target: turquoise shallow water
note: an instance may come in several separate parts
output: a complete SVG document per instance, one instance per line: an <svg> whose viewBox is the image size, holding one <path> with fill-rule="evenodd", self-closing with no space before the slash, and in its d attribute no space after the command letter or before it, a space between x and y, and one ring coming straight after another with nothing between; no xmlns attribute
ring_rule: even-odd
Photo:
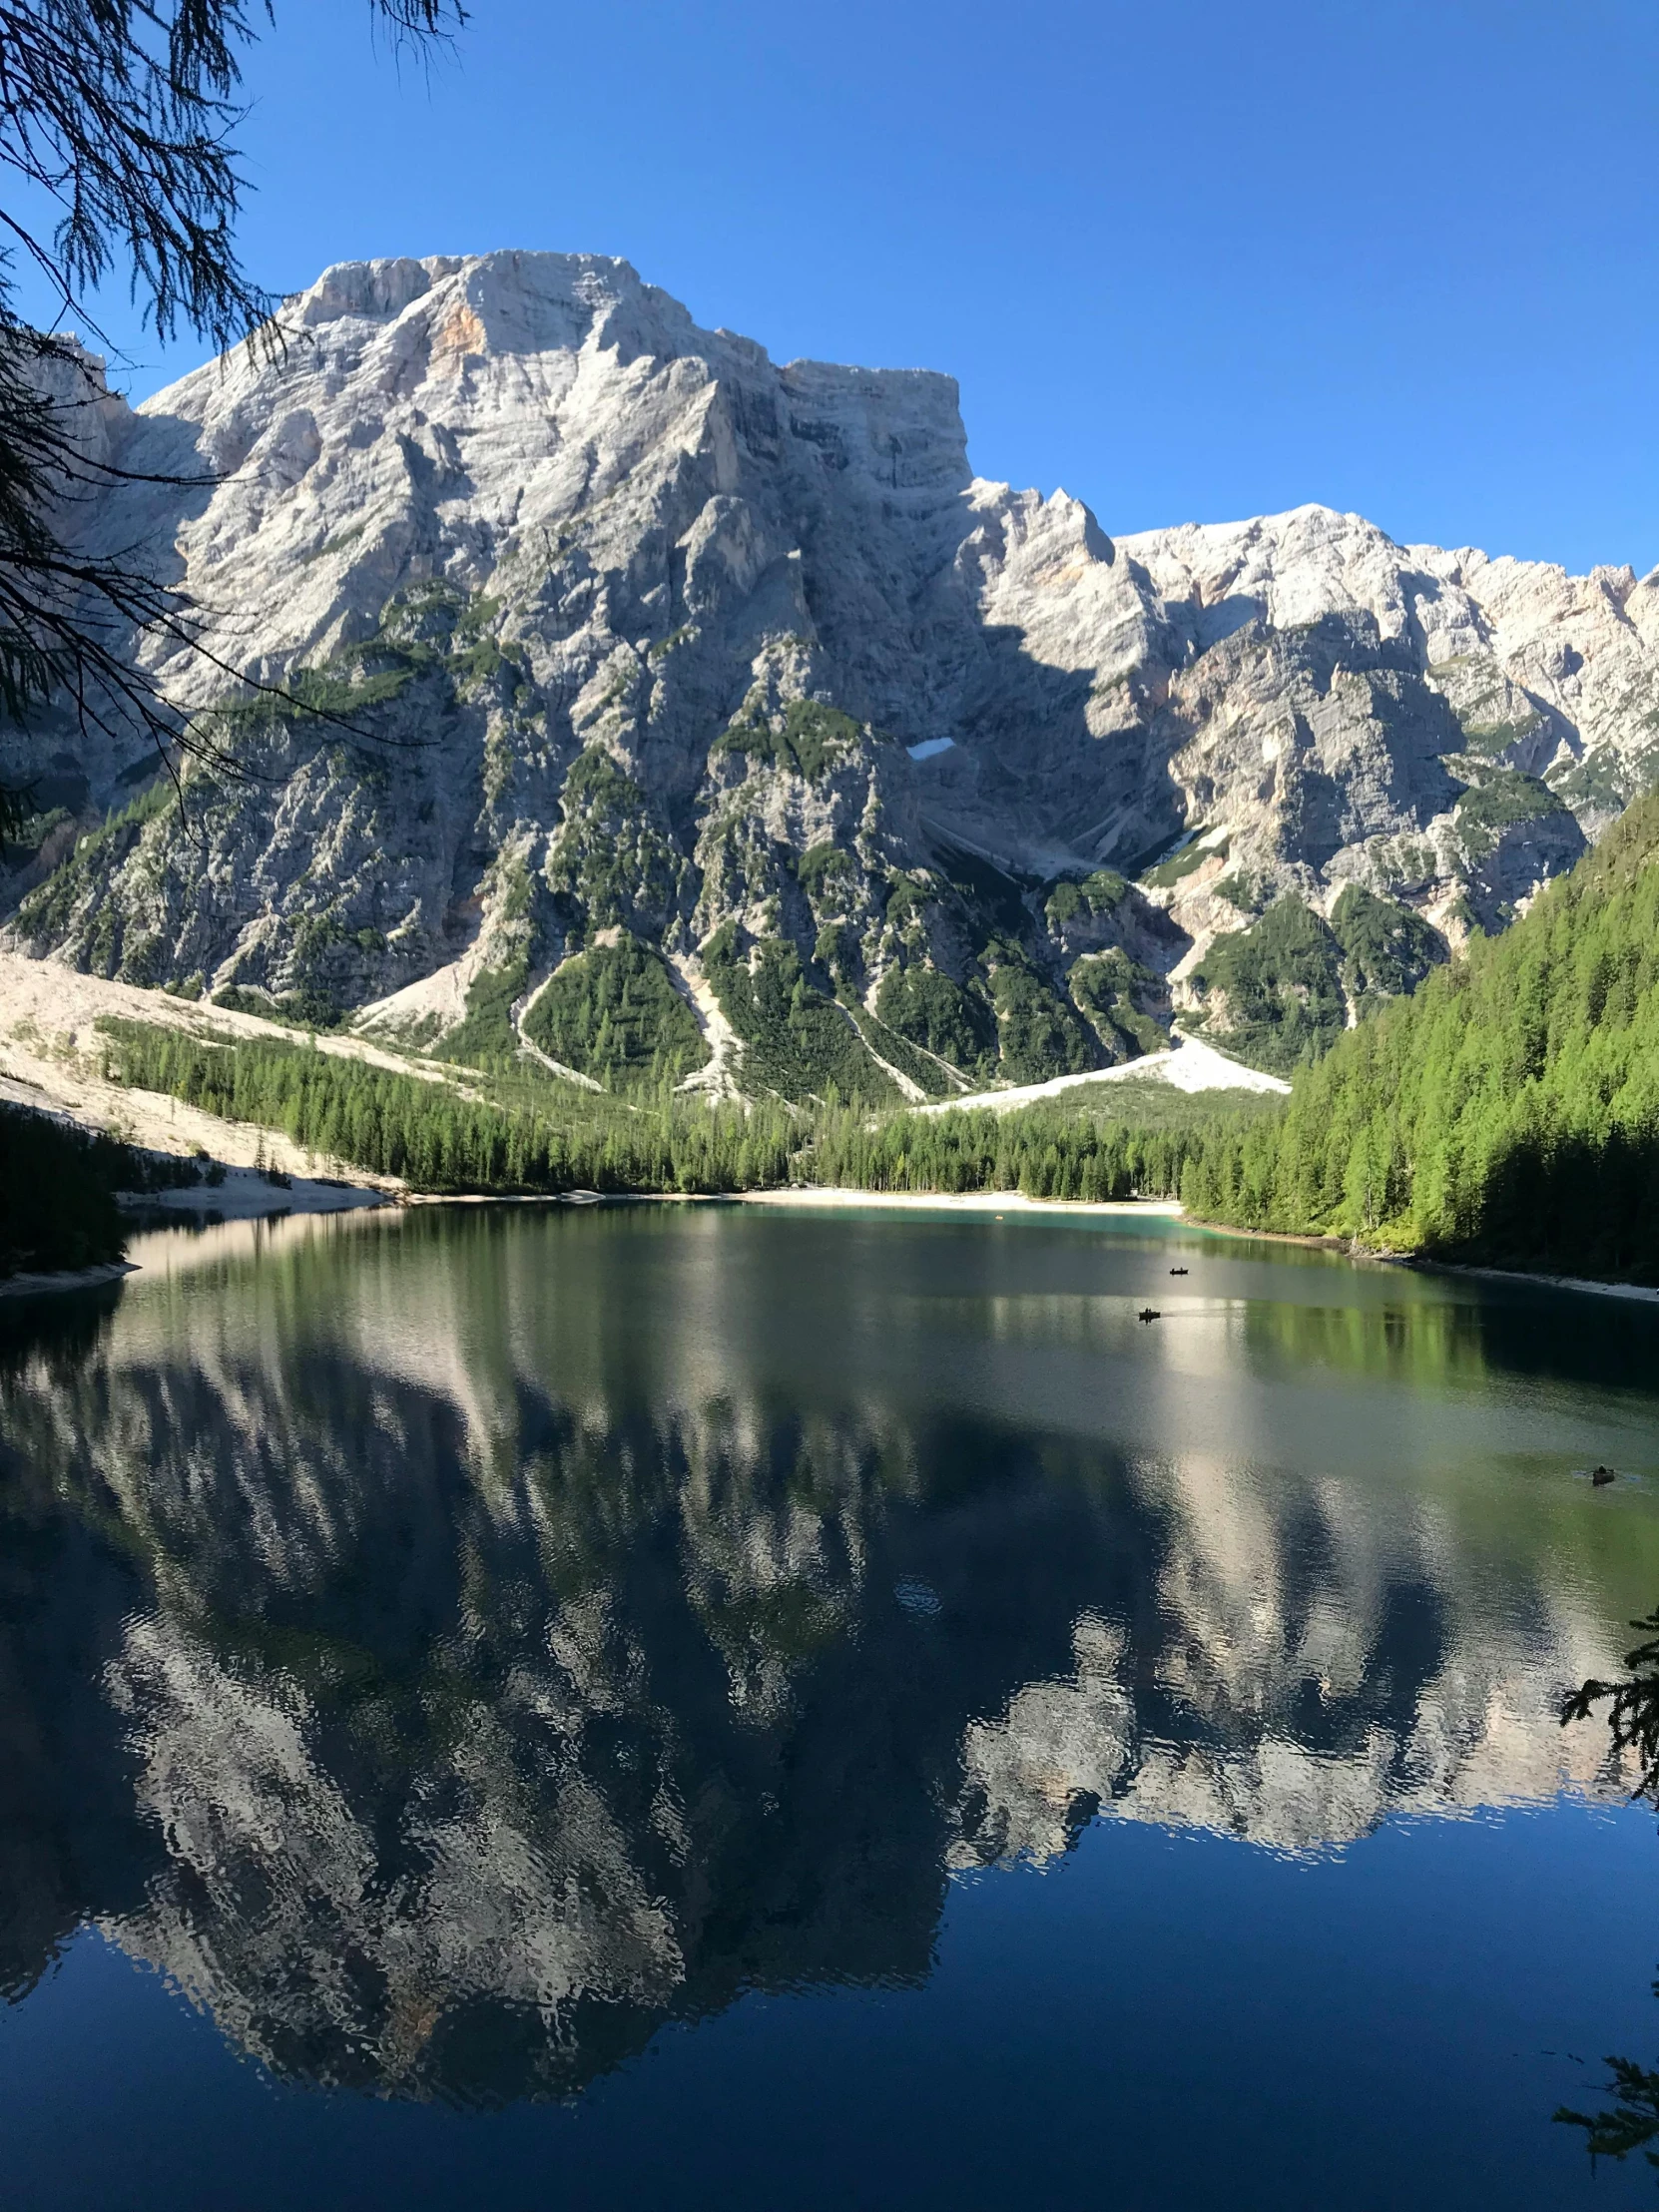
<svg viewBox="0 0 1659 2212"><path fill-rule="evenodd" d="M1652 2198L1647 2166L1591 2168L1555 2106L1595 2103L1603 2052L1659 2060L1659 1831L1608 1766L1604 1733L1556 1725L1562 1691L1614 1663L1659 1592L1659 1316L1638 1306L1408 1274L1137 1220L822 1215L709 1206L365 1217L155 1237L120 1290L9 1314L0 1347L0 2132L9 2202L46 2206L990 2206L1088 2196L1116 2206L1613 2205Z"/></svg>

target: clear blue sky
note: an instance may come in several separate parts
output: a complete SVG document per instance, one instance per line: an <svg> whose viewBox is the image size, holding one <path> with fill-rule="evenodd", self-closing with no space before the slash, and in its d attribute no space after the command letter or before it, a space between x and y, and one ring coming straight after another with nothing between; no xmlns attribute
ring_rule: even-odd
<svg viewBox="0 0 1659 2212"><path fill-rule="evenodd" d="M764 0L479 1L451 59L399 69L352 0L276 0L276 23L248 58L246 263L270 286L295 289L338 259L515 246L621 254L696 313L761 339L775 355L941 367L959 376L973 464L983 474L1084 496L1110 532L1326 502L1366 513L1395 536L1566 561L1659 564L1659 6L1652 0L836 0L811 9ZM161 353L116 297L102 305L138 396L194 363L200 344Z"/></svg>

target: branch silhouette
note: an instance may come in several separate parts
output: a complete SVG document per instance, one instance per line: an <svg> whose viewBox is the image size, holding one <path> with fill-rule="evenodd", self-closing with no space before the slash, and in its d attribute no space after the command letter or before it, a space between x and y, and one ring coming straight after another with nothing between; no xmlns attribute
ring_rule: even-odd
<svg viewBox="0 0 1659 2212"><path fill-rule="evenodd" d="M1639 1777L1632 1796L1648 1798L1659 1805L1659 1610L1628 1624L1651 1634L1625 1655L1626 1679L1614 1683L1590 1678L1564 1700L1560 1716L1562 1726L1588 1719L1604 1704L1613 1750L1618 1757L1634 1751L1639 1765Z"/></svg>

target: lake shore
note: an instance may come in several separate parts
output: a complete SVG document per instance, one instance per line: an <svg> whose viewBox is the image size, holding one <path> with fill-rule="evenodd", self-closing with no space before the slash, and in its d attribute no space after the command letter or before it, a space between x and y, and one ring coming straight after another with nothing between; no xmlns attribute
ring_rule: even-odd
<svg viewBox="0 0 1659 2212"><path fill-rule="evenodd" d="M1488 1282L1576 1292L1649 1304L1659 1303L1659 1289L1631 1284L1474 1266L1405 1259L1402 1263L1420 1272L1475 1279Z"/></svg>
<svg viewBox="0 0 1659 2212"><path fill-rule="evenodd" d="M138 1272L137 1264L123 1260L77 1270L19 1273L0 1279L0 1299L24 1298L99 1287Z"/></svg>
<svg viewBox="0 0 1659 2212"><path fill-rule="evenodd" d="M1183 1210L1175 1200L1103 1202L1071 1200L1036 1200L1014 1192L953 1194L885 1193L838 1187L800 1186L782 1190L764 1190L730 1194L739 1204L818 1209L871 1208L1005 1214L1180 1218Z"/></svg>
<svg viewBox="0 0 1659 2212"><path fill-rule="evenodd" d="M295 1175L282 1184L274 1183L262 1169L222 1164L225 1173L218 1184L207 1181L158 1191L118 1194L123 1211L146 1215L172 1215L189 1219L250 1220L280 1214L325 1214L394 1204L394 1194L379 1186Z"/></svg>
<svg viewBox="0 0 1659 2212"><path fill-rule="evenodd" d="M144 1229L168 1229L190 1225L214 1226L303 1215L320 1216L386 1208L394 1202L383 1189L294 1176L287 1188L274 1184L259 1170L229 1167L221 1184L201 1184L151 1193L117 1194L123 1213L133 1218L141 1240ZM97 1288L143 1271L142 1263L124 1259L81 1269L21 1272L0 1279L0 1299L35 1297Z"/></svg>
<svg viewBox="0 0 1659 2212"><path fill-rule="evenodd" d="M1370 1250L1340 1238L1251 1229L1189 1215L1177 1200L1138 1200L1107 1202L1032 1199L1018 1193L929 1194L869 1192L851 1188L805 1186L730 1194L732 1203L825 1211L871 1208L1007 1215L1150 1217L1183 1221L1187 1227L1217 1235L1344 1253L1353 1261L1513 1285L1581 1293L1659 1305L1659 1289L1590 1279L1417 1260L1410 1255Z"/></svg>

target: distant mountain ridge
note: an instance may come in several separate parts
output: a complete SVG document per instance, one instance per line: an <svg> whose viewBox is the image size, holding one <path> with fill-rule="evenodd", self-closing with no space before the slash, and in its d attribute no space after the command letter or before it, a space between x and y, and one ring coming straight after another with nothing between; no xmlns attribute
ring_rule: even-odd
<svg viewBox="0 0 1659 2212"><path fill-rule="evenodd" d="M1114 1063L1160 1043L1177 1016L1257 1064L1284 1069L1314 1055L1372 1000L1410 986L1474 925L1498 929L1652 779L1659 743L1659 583L1393 543L1368 522L1324 509L1110 539L1084 505L973 478L953 380L930 372L774 363L752 340L706 329L621 261L502 253L341 265L289 304L285 351L228 355L130 411L88 358L86 435L135 475L212 477L192 490L135 482L74 521L88 544L140 547L204 607L218 658L331 709L348 728L272 710L199 662L157 646L156 671L249 772L192 771L186 827L144 747L85 737L66 714L49 738L36 819L0 890L7 942L96 971L324 1023L357 1020L467 1058L531 1056L594 1082L912 1097ZM39 771L39 736L0 739L0 775Z"/></svg>

